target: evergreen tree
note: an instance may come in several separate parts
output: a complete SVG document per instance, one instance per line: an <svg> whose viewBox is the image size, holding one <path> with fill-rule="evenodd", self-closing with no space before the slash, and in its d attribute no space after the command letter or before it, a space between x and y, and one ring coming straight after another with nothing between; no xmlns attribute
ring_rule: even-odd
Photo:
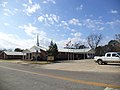
<svg viewBox="0 0 120 90"><path fill-rule="evenodd" d="M52 40L50 44L48 51L47 49L48 56L54 56L56 59L56 57L58 54L58 48L56 43L52 43L54 42Z"/></svg>

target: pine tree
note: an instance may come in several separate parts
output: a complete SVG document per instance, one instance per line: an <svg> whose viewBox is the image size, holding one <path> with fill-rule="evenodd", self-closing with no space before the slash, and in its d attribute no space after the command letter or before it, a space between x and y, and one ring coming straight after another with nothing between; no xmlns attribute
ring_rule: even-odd
<svg viewBox="0 0 120 90"><path fill-rule="evenodd" d="M54 42L52 40L50 44L48 51L47 49L48 56L54 56L56 59L56 57L58 54L58 48L56 43L52 43Z"/></svg>

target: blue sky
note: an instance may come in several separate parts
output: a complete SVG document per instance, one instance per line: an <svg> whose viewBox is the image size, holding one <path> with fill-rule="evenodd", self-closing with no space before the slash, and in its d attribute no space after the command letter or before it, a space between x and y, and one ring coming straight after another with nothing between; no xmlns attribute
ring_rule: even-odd
<svg viewBox="0 0 120 90"><path fill-rule="evenodd" d="M72 43L79 42L83 43L86 42L86 37L92 33L101 33L104 37L101 43L101 45L102 45L106 44L109 40L114 39L114 35L120 33L120 0L11 0L13 1L7 0L0 0L0 48L11 48L13 49L18 47L21 48L29 48L36 44L36 34L39 34L40 45L44 46L48 46L51 40L52 40L57 43L57 44L59 48L63 48L66 44L68 42L71 40Z"/></svg>

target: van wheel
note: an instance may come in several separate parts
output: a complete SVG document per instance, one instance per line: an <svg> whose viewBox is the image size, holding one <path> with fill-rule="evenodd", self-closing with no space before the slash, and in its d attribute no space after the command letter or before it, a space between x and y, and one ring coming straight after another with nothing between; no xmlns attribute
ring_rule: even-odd
<svg viewBox="0 0 120 90"><path fill-rule="evenodd" d="M98 64L101 65L103 64L102 60L98 60Z"/></svg>

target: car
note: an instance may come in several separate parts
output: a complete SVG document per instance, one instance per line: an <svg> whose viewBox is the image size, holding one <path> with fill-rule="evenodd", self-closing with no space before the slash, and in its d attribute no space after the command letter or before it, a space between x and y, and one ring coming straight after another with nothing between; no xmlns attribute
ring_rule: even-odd
<svg viewBox="0 0 120 90"><path fill-rule="evenodd" d="M94 61L100 65L110 63L120 63L120 52L109 52L104 55L106 56L102 56L100 57L101 56L96 56L94 57Z"/></svg>

